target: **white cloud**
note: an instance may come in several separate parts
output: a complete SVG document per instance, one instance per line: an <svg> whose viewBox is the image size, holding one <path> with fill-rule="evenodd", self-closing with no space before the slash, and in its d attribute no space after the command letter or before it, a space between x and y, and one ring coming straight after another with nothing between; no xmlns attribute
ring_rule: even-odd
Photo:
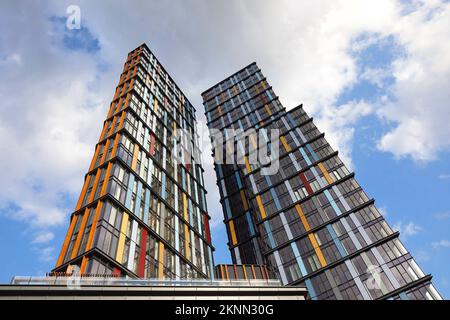
<svg viewBox="0 0 450 320"><path fill-rule="evenodd" d="M33 241L34 244L41 244L46 243L54 239L54 235L52 232L48 231L43 231L36 234Z"/></svg>
<svg viewBox="0 0 450 320"><path fill-rule="evenodd" d="M48 263L55 262L56 257L55 254L55 248L51 246L45 246L47 247L39 248L34 248L35 253L37 254L40 261Z"/></svg>
<svg viewBox="0 0 450 320"><path fill-rule="evenodd" d="M441 241L433 242L432 244L433 248L437 249L440 248L450 248L450 241L448 240L439 240Z"/></svg>
<svg viewBox="0 0 450 320"><path fill-rule="evenodd" d="M400 236L404 239L408 238L417 234L423 230L423 228L413 222L409 222L405 224L401 221L396 223L391 227L396 231L400 231Z"/></svg>
<svg viewBox="0 0 450 320"><path fill-rule="evenodd" d="M407 54L393 62L393 73L395 80L392 90L395 100L383 106L378 113L380 117L391 122L395 123L395 127L384 135L379 141L378 146L380 150L391 152L397 158L408 156L419 162L425 162L437 159L440 152L449 150L450 146L450 128L448 124L450 117L450 109L448 105L450 98L450 42L441 40L450 38L450 30L448 23L450 16L450 3L438 1L423 1L416 11L399 19L393 25L397 41L405 50Z"/></svg>
<svg viewBox="0 0 450 320"><path fill-rule="evenodd" d="M436 218L442 220L449 219L450 217L450 212L446 212L438 214L437 213Z"/></svg>
<svg viewBox="0 0 450 320"><path fill-rule="evenodd" d="M369 82L381 88L385 87L385 79L389 77L391 75L391 71L389 69L377 68L372 68L368 67L370 68L365 68L363 72L361 73L360 78Z"/></svg>
<svg viewBox="0 0 450 320"><path fill-rule="evenodd" d="M449 180L450 178L450 174L440 174L438 177L439 180Z"/></svg>

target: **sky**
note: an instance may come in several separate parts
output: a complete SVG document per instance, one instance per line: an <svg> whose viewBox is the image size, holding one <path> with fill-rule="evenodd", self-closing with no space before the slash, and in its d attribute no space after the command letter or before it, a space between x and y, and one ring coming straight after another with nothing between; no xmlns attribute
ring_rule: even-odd
<svg viewBox="0 0 450 320"><path fill-rule="evenodd" d="M393 0L241 1L237 0L149 1L78 1L0 1L0 166L2 170L0 184L0 282L9 282L13 275L41 275L53 268L97 141L127 53L145 41L196 108L198 121L205 121L200 92L255 60L288 110L302 103L331 144L356 174L356 178L395 229L401 231L401 239L425 272L433 274L435 286L446 298L450 297L450 134L450 2L441 0ZM205 175L216 263L230 261L214 172L210 164L205 164ZM67 29L67 9L71 4L80 7L80 29Z"/></svg>

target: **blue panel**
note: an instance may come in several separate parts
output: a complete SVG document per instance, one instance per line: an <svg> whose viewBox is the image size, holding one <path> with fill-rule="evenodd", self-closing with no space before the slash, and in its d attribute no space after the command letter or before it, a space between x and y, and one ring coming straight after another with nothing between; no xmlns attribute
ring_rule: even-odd
<svg viewBox="0 0 450 320"><path fill-rule="evenodd" d="M406 292L403 292L399 294L399 295L402 301L403 300L409 300L408 296L404 293Z"/></svg>
<svg viewBox="0 0 450 320"><path fill-rule="evenodd" d="M139 213L141 198L142 188L142 184L139 180L137 183L137 191L135 204L135 208L134 212L137 217L139 217Z"/></svg>
<svg viewBox="0 0 450 320"><path fill-rule="evenodd" d="M294 118L293 118L291 113L287 113L287 117L291 123L291 124L293 127L297 127L296 122L295 124Z"/></svg>
<svg viewBox="0 0 450 320"><path fill-rule="evenodd" d="M149 150L149 129L147 128L145 128L144 146L146 150Z"/></svg>
<svg viewBox="0 0 450 320"><path fill-rule="evenodd" d="M182 186L184 190L187 190L186 185L186 176L185 176L186 174L184 168L180 167L180 168L182 175Z"/></svg>
<svg viewBox="0 0 450 320"><path fill-rule="evenodd" d="M342 244L338 238L336 233L335 232L335 231L331 225L327 225L327 229L331 236L342 258L346 256L346 254L345 250Z"/></svg>
<svg viewBox="0 0 450 320"><path fill-rule="evenodd" d="M228 199L225 199L224 202L225 209L227 217L227 219L230 219L231 217L231 213Z"/></svg>
<svg viewBox="0 0 450 320"><path fill-rule="evenodd" d="M306 279L305 282L305 284L308 290L310 296L312 300L317 300L315 291L313 287L312 283L310 279Z"/></svg>
<svg viewBox="0 0 450 320"><path fill-rule="evenodd" d="M302 147L300 148L299 149L303 157L308 165L311 165L312 163Z"/></svg>
<svg viewBox="0 0 450 320"><path fill-rule="evenodd" d="M295 242L291 242L291 247L292 249L298 264L302 275L302 277L307 275L307 271L304 265L303 261L299 252L297 246Z"/></svg>
<svg viewBox="0 0 450 320"><path fill-rule="evenodd" d="M244 116L245 115L247 114L247 111L245 110L243 105L239 106L241 107L241 110Z"/></svg>
<svg viewBox="0 0 450 320"><path fill-rule="evenodd" d="M269 90L266 91L268 97L269 97L270 100L274 99L273 98Z"/></svg>
<svg viewBox="0 0 450 320"><path fill-rule="evenodd" d="M337 215L341 215L341 212L339 208L332 197L328 190L324 190L324 193L326 197L332 206L335 211Z"/></svg>
<svg viewBox="0 0 450 320"><path fill-rule="evenodd" d="M310 145L311 144L307 144L306 146L309 151L316 162L317 160L318 162L318 158Z"/></svg>
<svg viewBox="0 0 450 320"><path fill-rule="evenodd" d="M164 199L165 201L166 195L166 176L164 172L162 172L162 186L161 195L162 199Z"/></svg>
<svg viewBox="0 0 450 320"><path fill-rule="evenodd" d="M235 176L239 189L242 189L243 188L242 185L240 177L238 172L236 170L235 175Z"/></svg>
<svg viewBox="0 0 450 320"><path fill-rule="evenodd" d="M179 251L179 220L177 216L175 216L174 218L175 220L175 224L174 222L175 228L175 249Z"/></svg>
<svg viewBox="0 0 450 320"><path fill-rule="evenodd" d="M266 231L268 235L269 240L271 248L274 248L276 245L273 237L272 234L270 227L267 221L266 220L263 224L265 229L266 229Z"/></svg>
<svg viewBox="0 0 450 320"><path fill-rule="evenodd" d="M278 196L277 196L275 191L274 188L271 188L270 191L272 197L275 203L277 210L281 210L282 209L279 201Z"/></svg>
<svg viewBox="0 0 450 320"><path fill-rule="evenodd" d="M263 176L265 177L266 182L268 186L268 187L272 187L272 183L270 177L267 175Z"/></svg>
<svg viewBox="0 0 450 320"><path fill-rule="evenodd" d="M144 216L143 218L145 223L148 224L148 216L150 201L150 190L148 189L146 189L145 196L145 201Z"/></svg>
<svg viewBox="0 0 450 320"><path fill-rule="evenodd" d="M129 209L131 210L131 205L132 191L135 179L134 175L132 174L130 174L130 176L128 186L127 193L125 201L125 206Z"/></svg>
<svg viewBox="0 0 450 320"><path fill-rule="evenodd" d="M189 216L189 222L191 226L195 225L193 223L193 213L192 202L190 198L186 199L188 200Z"/></svg>
<svg viewBox="0 0 450 320"><path fill-rule="evenodd" d="M246 215L247 222L249 226L250 235L252 236L255 235L255 232L252 220L250 214L250 212L248 212L244 215Z"/></svg>

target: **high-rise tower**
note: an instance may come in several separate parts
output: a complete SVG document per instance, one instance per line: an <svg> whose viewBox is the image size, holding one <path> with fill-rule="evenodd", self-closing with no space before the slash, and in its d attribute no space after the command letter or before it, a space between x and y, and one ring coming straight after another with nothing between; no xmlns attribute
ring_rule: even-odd
<svg viewBox="0 0 450 320"><path fill-rule="evenodd" d="M77 266L82 274L111 274L134 277L165 279L209 278L213 275L212 245L209 230L209 217L206 205L202 166L193 158L193 153L198 151L198 135L196 131L195 109L145 44L129 53L104 125L75 210L72 214L69 228L54 271L71 273ZM178 130L189 133L187 142L183 144L177 136ZM174 156L173 149L184 155L182 163Z"/></svg>
<svg viewBox="0 0 450 320"><path fill-rule="evenodd" d="M394 232L361 187L319 130L300 105L287 112L256 64L253 63L202 93L209 129L212 134L216 173L233 262L239 264L266 263L271 271L286 285L306 285L311 299L441 299L431 282L431 275L425 275L400 241L398 232ZM266 152L259 151L265 145L272 151L269 163L260 159Z"/></svg>

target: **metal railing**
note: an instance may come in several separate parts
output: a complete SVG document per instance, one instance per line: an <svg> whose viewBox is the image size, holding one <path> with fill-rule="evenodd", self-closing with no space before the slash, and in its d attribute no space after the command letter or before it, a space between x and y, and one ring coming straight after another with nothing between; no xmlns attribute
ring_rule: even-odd
<svg viewBox="0 0 450 320"><path fill-rule="evenodd" d="M39 277L37 276L14 276L12 279L11 284L16 285L35 285L58 286L65 286L75 283L81 286L167 286L208 287L275 287L282 286L281 282L275 279L261 280L250 279L246 280L210 280L206 279L178 280L139 279L123 277L93 276L78 276L67 274L66 275L48 276Z"/></svg>

